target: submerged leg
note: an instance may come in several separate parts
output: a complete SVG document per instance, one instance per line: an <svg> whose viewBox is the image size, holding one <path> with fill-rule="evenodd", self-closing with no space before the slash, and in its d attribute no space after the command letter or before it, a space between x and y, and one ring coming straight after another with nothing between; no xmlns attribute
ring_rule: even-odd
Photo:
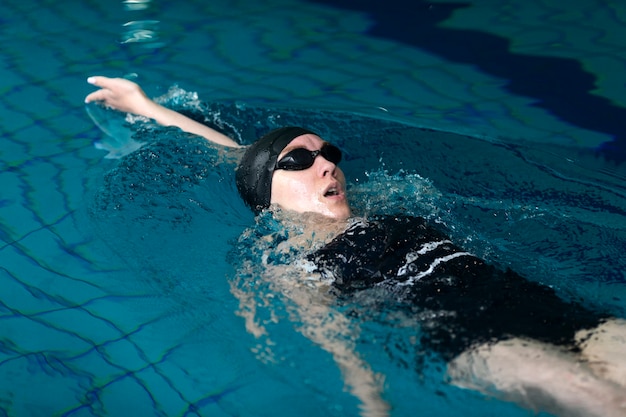
<svg viewBox="0 0 626 417"><path fill-rule="evenodd" d="M530 340L512 339L486 345L482 345L465 352L450 362L448 372L453 384L463 388L473 389L498 398L514 402L537 411L545 411L558 415L583 417L626 417L626 391L613 382L601 379L576 355L560 350L553 346Z"/></svg>
<svg viewBox="0 0 626 417"><path fill-rule="evenodd" d="M587 361L590 368L598 377L612 381L622 386L626 392L626 320L618 319L611 319L602 324L595 329L577 332L576 339L582 350L582 358Z"/></svg>

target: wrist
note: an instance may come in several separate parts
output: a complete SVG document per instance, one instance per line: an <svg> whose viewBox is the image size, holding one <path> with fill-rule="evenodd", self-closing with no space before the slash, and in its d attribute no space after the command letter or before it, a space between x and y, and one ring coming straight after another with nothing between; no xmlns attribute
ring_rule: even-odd
<svg viewBox="0 0 626 417"><path fill-rule="evenodd" d="M146 97L146 102L141 106L142 110L139 114L143 116L147 117L156 121L160 124L165 124L165 116L168 110L164 107L150 99Z"/></svg>

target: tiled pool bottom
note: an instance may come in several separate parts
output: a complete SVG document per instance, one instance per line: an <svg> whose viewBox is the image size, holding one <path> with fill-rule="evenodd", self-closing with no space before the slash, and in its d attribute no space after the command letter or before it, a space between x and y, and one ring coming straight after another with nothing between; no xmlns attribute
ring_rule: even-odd
<svg viewBox="0 0 626 417"><path fill-rule="evenodd" d="M620 75L626 67L622 54L623 6L583 4L575 10L545 2L504 3L478 2L473 7L455 8L443 1L433 2L429 10L418 0L413 14L397 24L413 39L398 39L402 29L384 30L384 18L367 12L368 2L363 2L360 10L346 10L311 1L215 2L189 1L173 5L152 1L145 10L126 11L122 5L82 2L61 6L49 1L27 6L12 1L2 6L9 17L11 41L2 46L8 64L3 79L9 94L3 98L18 115L45 121L61 108L77 108L88 88L83 82L86 75L101 72L115 76L135 71L151 94L157 94L175 82L200 93L203 100L235 100L326 108L352 109L405 120L412 123L507 140L523 140L593 147L609 140L626 99L619 96ZM558 89L546 92L551 95L572 91L560 100L578 100L592 120L581 124L565 116L558 103L538 92L510 92L511 84L542 84L542 69L526 78L515 69L524 65L548 66L549 84L560 84ZM480 29L487 49L502 48L491 56L470 43L468 58L454 55L463 50L463 37L475 36ZM567 74L556 80L554 70L573 68L560 61L534 61L530 58L551 56L565 60L578 59L582 64L575 77ZM501 60L502 71L492 68L490 60ZM616 116L593 119L593 111ZM125 22L148 22L142 29ZM424 26L424 33L410 27L413 20L415 26ZM88 129L88 123L66 123ZM15 101L29 103L16 108ZM597 102L599 96L611 101ZM587 82L595 75L595 85ZM32 101L39 103L34 113ZM591 94L583 88L595 88ZM392 13L387 18L400 18Z"/></svg>
<svg viewBox="0 0 626 417"><path fill-rule="evenodd" d="M404 118L407 122L506 140L524 140L593 147L610 139L610 134L618 134L623 109L618 106L624 99L614 95L621 68L626 68L617 34L624 31L620 11L608 8L585 15L585 24L579 33L571 22L583 14L560 13L558 8L538 2L522 7L524 13L516 17L510 12L521 7L511 2L496 8L489 4L457 9L442 1L432 6L417 1L408 17L393 11L386 15L377 2L361 2L356 10L335 9L317 2L279 3L260 9L244 4L233 6L234 15L221 15L217 22L208 18L192 36L199 38L194 47L205 41L201 65L197 61L197 49L178 55L172 72L177 80L189 70L206 96L283 104L359 110L383 116ZM599 60L595 51L603 51L604 60ZM488 28L488 32L479 32L476 28ZM613 101L597 100L599 95ZM582 43L580 37L591 39Z"/></svg>
<svg viewBox="0 0 626 417"><path fill-rule="evenodd" d="M534 106L536 98L514 95L506 90L507 79L487 74L475 65L450 61L437 53L386 37L369 36L363 33L374 26L374 19L364 11L341 10L319 3L300 1L219 1L151 2L146 10L126 11L122 2L68 1L6 1L0 4L2 51L0 74L2 141L0 148L0 281L0 379L11 385L11 396L0 396L0 413L19 416L73 413L123 415L128 412L170 415L184 409L187 415L235 414L238 410L225 410L220 398L254 398L262 405L264 368L243 353L245 342L224 353L222 344L206 344L216 351L198 352L193 343L154 348L154 335L165 328L173 340L190 331L172 310L166 298L144 298L140 291L135 298L116 298L114 294L133 292L116 281L128 265L120 264L94 242L82 216L99 177L114 164L91 144L102 135L86 116L81 101L90 88L84 80L93 73L116 75L136 72L151 95L162 94L172 83L200 93L202 100L238 100L245 103L353 110L491 138L594 147L610 139L606 134L584 129L556 118L549 110ZM512 51L578 58L598 80L597 94L623 106L624 98L619 95L624 65L621 54L624 14L619 5L604 6L588 2L575 9L569 4L509 1L460 9L439 26L486 30L510 38ZM216 328L229 342L249 340L234 315L218 325L209 318L204 323L209 333ZM159 41L119 43L128 33L130 21L161 22L147 28L155 29ZM283 407L303 401L297 383L283 379ZM210 366L226 359L240 363L242 369L220 369L222 379L216 384ZM237 391L237 378L257 382ZM214 361L197 368L202 353ZM447 410L428 403L430 415ZM509 406L498 404L489 409L510 411ZM123 405L110 398L132 398ZM333 388L342 392L339 378ZM81 401L96 406L80 408ZM97 410L97 400L106 405ZM355 408L348 399L345 406Z"/></svg>

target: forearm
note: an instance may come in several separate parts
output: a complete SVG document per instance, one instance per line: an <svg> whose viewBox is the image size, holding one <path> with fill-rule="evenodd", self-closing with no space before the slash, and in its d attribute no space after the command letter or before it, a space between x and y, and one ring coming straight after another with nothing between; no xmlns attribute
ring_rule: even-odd
<svg viewBox="0 0 626 417"><path fill-rule="evenodd" d="M374 372L368 363L359 356L353 343L350 339L357 330L348 318L324 305L307 305L300 312L303 325L299 330L304 335L312 341L318 344L321 348L330 353L341 371L344 381L350 393L361 401L362 415L370 417L388 417L390 410L390 406L383 398L383 376Z"/></svg>
<svg viewBox="0 0 626 417"><path fill-rule="evenodd" d="M303 334L332 355L342 374L344 381L350 393L361 401L361 406L364 416L373 417L387 417L390 412L390 406L383 398L383 376L374 372L368 363L363 360L348 341L344 340L342 334L332 335L336 329L322 327L318 329L303 329Z"/></svg>
<svg viewBox="0 0 626 417"><path fill-rule="evenodd" d="M154 120L159 124L165 126L174 126L178 127L184 131L201 136L210 141L224 146L233 147L239 147L240 145L227 136L178 112L167 108L153 101L150 101L142 115Z"/></svg>

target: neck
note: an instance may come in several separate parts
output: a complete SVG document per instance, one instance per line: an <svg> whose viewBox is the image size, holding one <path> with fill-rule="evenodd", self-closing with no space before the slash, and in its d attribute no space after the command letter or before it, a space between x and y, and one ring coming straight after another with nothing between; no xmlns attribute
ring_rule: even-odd
<svg viewBox="0 0 626 417"><path fill-rule="evenodd" d="M287 228L297 229L298 233L291 235L298 240L299 246L306 246L312 249L323 246L345 230L349 222L349 219L336 219L315 213L299 213L292 211L277 209L274 213L276 219L280 221Z"/></svg>

